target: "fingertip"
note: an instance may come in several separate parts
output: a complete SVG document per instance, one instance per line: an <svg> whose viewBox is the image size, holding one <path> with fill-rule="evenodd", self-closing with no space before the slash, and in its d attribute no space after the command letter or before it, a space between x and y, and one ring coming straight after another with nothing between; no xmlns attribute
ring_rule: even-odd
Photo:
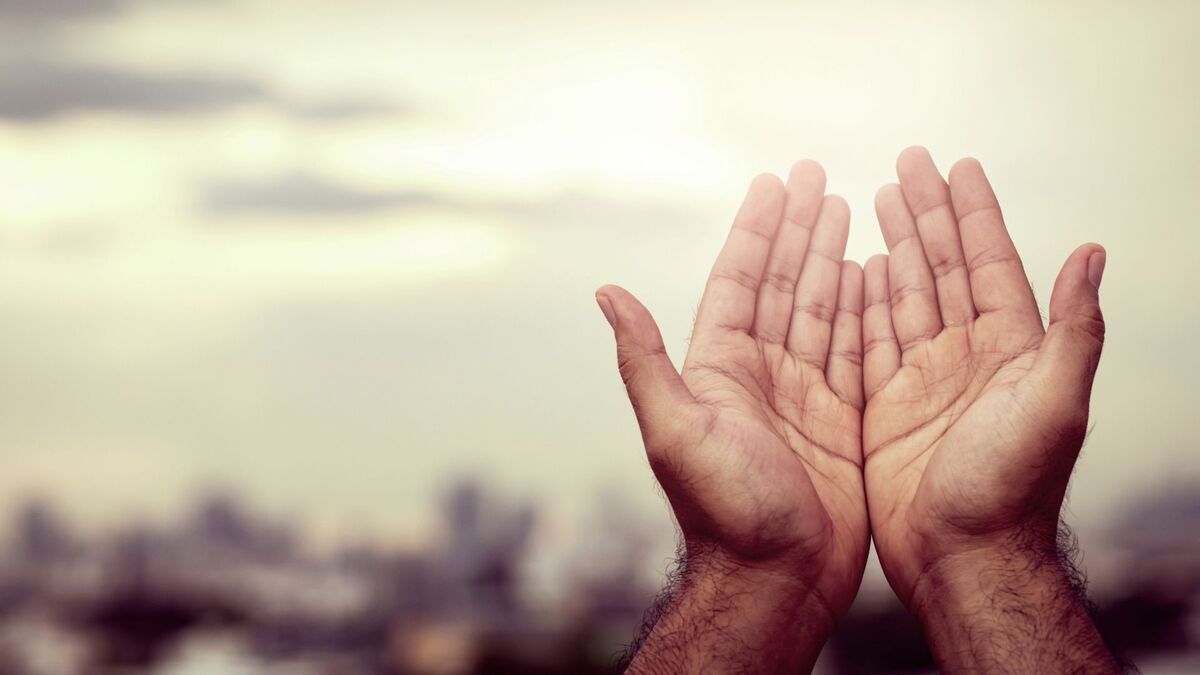
<svg viewBox="0 0 1200 675"><path fill-rule="evenodd" d="M850 209L848 203L842 196L835 194L828 194L824 197L823 210L827 211L828 215L839 222L848 222L850 215Z"/></svg>
<svg viewBox="0 0 1200 675"><path fill-rule="evenodd" d="M616 315L611 301L608 296L602 293L598 290L595 296L596 302L609 325L614 329L616 328Z"/></svg>
<svg viewBox="0 0 1200 675"><path fill-rule="evenodd" d="M789 174L789 182L797 181L801 180L806 181L818 181L823 185L826 180L826 174L822 165L814 160L810 159L803 159L796 162L791 168Z"/></svg>
<svg viewBox="0 0 1200 675"><path fill-rule="evenodd" d="M870 257L864 266L864 273L869 273L881 269L886 271L889 256L886 254L875 254Z"/></svg>
<svg viewBox="0 0 1200 675"><path fill-rule="evenodd" d="M877 211L893 203L898 199L903 201L903 194L899 183L889 183L880 187L877 191L875 197L875 206Z"/></svg>
<svg viewBox="0 0 1200 675"><path fill-rule="evenodd" d="M1085 268L1088 281L1095 289L1099 289L1103 276L1106 264L1107 253L1105 248L1098 243L1090 242L1079 247L1073 255L1083 258L1086 262Z"/></svg>
<svg viewBox="0 0 1200 675"><path fill-rule="evenodd" d="M888 281L888 263L889 257L885 254L877 254L870 257L864 266L864 280L865 288L873 294L878 295L886 292L886 288Z"/></svg>
<svg viewBox="0 0 1200 675"><path fill-rule="evenodd" d="M861 312L864 280L863 271L859 264L852 260L843 260L842 265L839 286L839 309L853 309L857 313Z"/></svg>
<svg viewBox="0 0 1200 675"><path fill-rule="evenodd" d="M750 187L751 192L782 192L784 189L784 185L781 179L774 174L767 172L758 174L751 182Z"/></svg>
<svg viewBox="0 0 1200 675"><path fill-rule="evenodd" d="M1050 301L1050 317L1052 322L1061 318L1068 307L1080 303L1096 303L1101 280L1103 276L1106 262L1106 251L1101 245L1094 243L1087 243L1076 248L1064 263L1055 282Z"/></svg>
<svg viewBox="0 0 1200 675"><path fill-rule="evenodd" d="M1105 335L1105 323L1099 300L1099 288L1107 252L1099 244L1089 243L1080 246L1069 256L1055 282L1049 305L1049 324L1046 345L1043 349L1048 370L1058 381L1082 383L1086 385L1080 391L1085 402L1100 357Z"/></svg>
<svg viewBox="0 0 1200 675"><path fill-rule="evenodd" d="M624 288L614 285L605 285L596 291L596 302L620 338L632 339L645 343L658 339L658 326L649 309L635 296Z"/></svg>
<svg viewBox="0 0 1200 675"><path fill-rule="evenodd" d="M806 230L811 230L820 211L826 187L825 173L821 165L812 160L805 159L795 163L790 170L786 183L785 220Z"/></svg>
<svg viewBox="0 0 1200 675"><path fill-rule="evenodd" d="M956 178L960 178L966 175L983 173L982 165L978 159L973 157L964 157L955 162L951 167L948 176L950 180L956 182Z"/></svg>
<svg viewBox="0 0 1200 675"><path fill-rule="evenodd" d="M621 287L611 284L604 284L595 291L595 296L598 301L602 298L611 302L613 295L619 292L626 292Z"/></svg>
<svg viewBox="0 0 1200 675"><path fill-rule="evenodd" d="M749 218L753 220L775 220L784 206L786 198L786 188L779 177L770 173L763 173L756 176L751 182L738 213L738 218Z"/></svg>
<svg viewBox="0 0 1200 675"><path fill-rule="evenodd" d="M607 302L609 306L614 309L614 313L621 308L631 304L640 305L640 303L629 291L618 285L607 284L600 287L595 293L596 299L598 303Z"/></svg>
<svg viewBox="0 0 1200 675"><path fill-rule="evenodd" d="M896 167L898 173L903 173L910 168L926 162L932 163L932 158L928 149L920 145L913 145L903 149L897 158Z"/></svg>
<svg viewBox="0 0 1200 675"><path fill-rule="evenodd" d="M1101 244L1090 242L1078 246L1070 255L1064 265L1064 269L1076 266L1088 266L1096 255L1102 262L1106 257L1106 250Z"/></svg>
<svg viewBox="0 0 1200 675"><path fill-rule="evenodd" d="M881 187L876 193L874 206L876 218L889 250L898 238L910 229L909 222L911 218L905 198L900 185L896 183L890 183Z"/></svg>
<svg viewBox="0 0 1200 675"><path fill-rule="evenodd" d="M888 254L877 254L869 258L864 266L863 274L864 286L864 302L869 304L876 303L886 300L888 293Z"/></svg>
<svg viewBox="0 0 1200 675"><path fill-rule="evenodd" d="M622 306L626 297L632 297L630 293L621 287L611 284L607 284L602 286L595 291L595 300L612 328L617 329L618 307Z"/></svg>
<svg viewBox="0 0 1200 675"><path fill-rule="evenodd" d="M1088 277L1091 284L1098 290L1102 280L1106 262L1106 253L1102 250L1091 253L1089 258L1088 273Z"/></svg>

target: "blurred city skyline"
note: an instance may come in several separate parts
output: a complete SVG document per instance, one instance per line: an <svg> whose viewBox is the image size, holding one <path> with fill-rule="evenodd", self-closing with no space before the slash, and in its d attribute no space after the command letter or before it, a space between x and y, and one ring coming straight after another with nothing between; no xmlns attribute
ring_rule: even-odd
<svg viewBox="0 0 1200 675"><path fill-rule="evenodd" d="M848 257L861 261L884 248L870 207L877 186L893 180L894 157L907 144L926 144L944 171L958 156L977 155L990 173L1039 298L1045 302L1058 267L1076 244L1098 240L1110 251L1102 301L1110 333L1094 394L1093 430L1073 483L1070 511L1086 550L1134 498L1166 482L1193 487L1200 481L1194 420L1200 305L1194 303L1200 163L1200 5L1191 2L1011 3L987 8L947 3L752 3L734 8L676 3L575 5L529 0L513 3L221 0L0 0L0 508L10 511L31 495L45 495L77 521L98 529L174 516L206 485L226 483L272 513L294 514L326 541L360 531L401 541L424 541L436 527L427 507L455 475L476 474L543 507L543 537L564 541L585 539L588 510L607 493L659 528L657 560L671 551L670 523L650 474L615 368L611 336L591 297L602 283L620 283L653 311L678 366L705 277L750 178L764 170L783 175L795 159L816 158L853 210Z"/></svg>
<svg viewBox="0 0 1200 675"><path fill-rule="evenodd" d="M545 510L489 488L481 477L461 477L427 511L438 522L434 537L412 545L361 538L316 551L304 544L303 523L265 515L243 495L217 489L189 502L185 516L166 524L131 523L109 534L80 533L52 501L29 501L11 517L11 534L0 541L0 671L26 675L143 674L148 675L230 675L256 673L300 675L614 674L660 584L651 530L611 500L594 503L593 538L575 540L557 578L549 578L541 561L548 541L535 533ZM1143 494L1104 535L1113 583L1091 592L1097 624L1113 650L1149 675L1192 673L1198 664L1196 618L1200 613L1200 542L1178 535L1200 529L1200 495L1183 488ZM814 673L932 673L935 665L915 620L891 593L862 595L827 642Z"/></svg>

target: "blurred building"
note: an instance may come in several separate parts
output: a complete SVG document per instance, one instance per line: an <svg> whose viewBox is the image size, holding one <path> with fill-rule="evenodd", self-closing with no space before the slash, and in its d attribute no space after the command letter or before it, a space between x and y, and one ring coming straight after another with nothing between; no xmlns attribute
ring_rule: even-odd
<svg viewBox="0 0 1200 675"><path fill-rule="evenodd" d="M215 493L201 501L186 520L166 529L135 525L101 538L80 537L47 503L33 502L14 515L13 535L0 556L0 672L24 675L270 673L297 675L464 675L478 673L606 673L617 669L616 657L633 637L656 590L641 581L651 543L613 495L603 496L577 550L570 554L559 600L553 605L532 601L530 562L541 554L536 545L537 512L530 504L503 498L470 480L450 488L441 505L438 532L425 545L404 550L360 543L317 552L303 544L302 527L265 518L229 494ZM1097 599L1097 622L1114 648L1149 673L1195 672L1200 643L1200 544L1183 534L1200 532L1200 497L1183 487L1159 492L1131 505L1124 521L1114 524L1108 556L1119 571ZM917 625L892 596L861 597L828 644L817 671L824 673L933 673L933 663Z"/></svg>
<svg viewBox="0 0 1200 675"><path fill-rule="evenodd" d="M578 594L598 601L575 602L551 616L529 604L522 574L535 521L531 505L506 503L474 483L462 482L449 491L441 510L441 535L420 550L387 550L358 544L320 553L309 552L291 527L262 518L227 494L215 494L200 502L189 519L168 531L139 525L100 540L76 539L48 504L32 503L16 516L15 533L0 562L0 672L39 675L111 673L427 673L431 675L484 672L602 672L610 669L618 646L596 649L596 636L612 637L614 621L627 642L653 591L620 572L642 561L614 559L618 574L603 573L600 586L580 586ZM609 530L604 537L616 541L622 533Z"/></svg>

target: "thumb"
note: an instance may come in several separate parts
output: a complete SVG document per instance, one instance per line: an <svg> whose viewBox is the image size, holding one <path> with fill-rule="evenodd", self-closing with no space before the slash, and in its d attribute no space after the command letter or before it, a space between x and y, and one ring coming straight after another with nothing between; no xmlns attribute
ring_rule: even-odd
<svg viewBox="0 0 1200 675"><path fill-rule="evenodd" d="M630 293L619 287L608 285L596 291L596 300L613 329L617 345L618 367L639 423L648 452L652 455L668 447L690 427L697 404L667 355L659 329L649 311Z"/></svg>
<svg viewBox="0 0 1200 675"><path fill-rule="evenodd" d="M1083 404L1088 400L1104 340L1105 326L1099 303L1098 291L1106 260L1106 251L1097 244L1085 244L1074 251L1065 263L1054 285L1049 308L1049 326L1039 357L1039 364L1057 386L1074 390Z"/></svg>

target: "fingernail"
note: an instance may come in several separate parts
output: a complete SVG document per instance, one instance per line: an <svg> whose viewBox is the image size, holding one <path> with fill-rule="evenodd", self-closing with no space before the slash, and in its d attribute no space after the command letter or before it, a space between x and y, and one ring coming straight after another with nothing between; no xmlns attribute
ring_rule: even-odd
<svg viewBox="0 0 1200 675"><path fill-rule="evenodd" d="M1096 251L1089 257L1088 266L1088 277L1091 284L1097 289L1099 289L1105 268L1106 259L1106 255L1104 251Z"/></svg>
<svg viewBox="0 0 1200 675"><path fill-rule="evenodd" d="M615 314L611 303L607 297L602 295L597 294L596 297L597 303L611 327L615 329Z"/></svg>

